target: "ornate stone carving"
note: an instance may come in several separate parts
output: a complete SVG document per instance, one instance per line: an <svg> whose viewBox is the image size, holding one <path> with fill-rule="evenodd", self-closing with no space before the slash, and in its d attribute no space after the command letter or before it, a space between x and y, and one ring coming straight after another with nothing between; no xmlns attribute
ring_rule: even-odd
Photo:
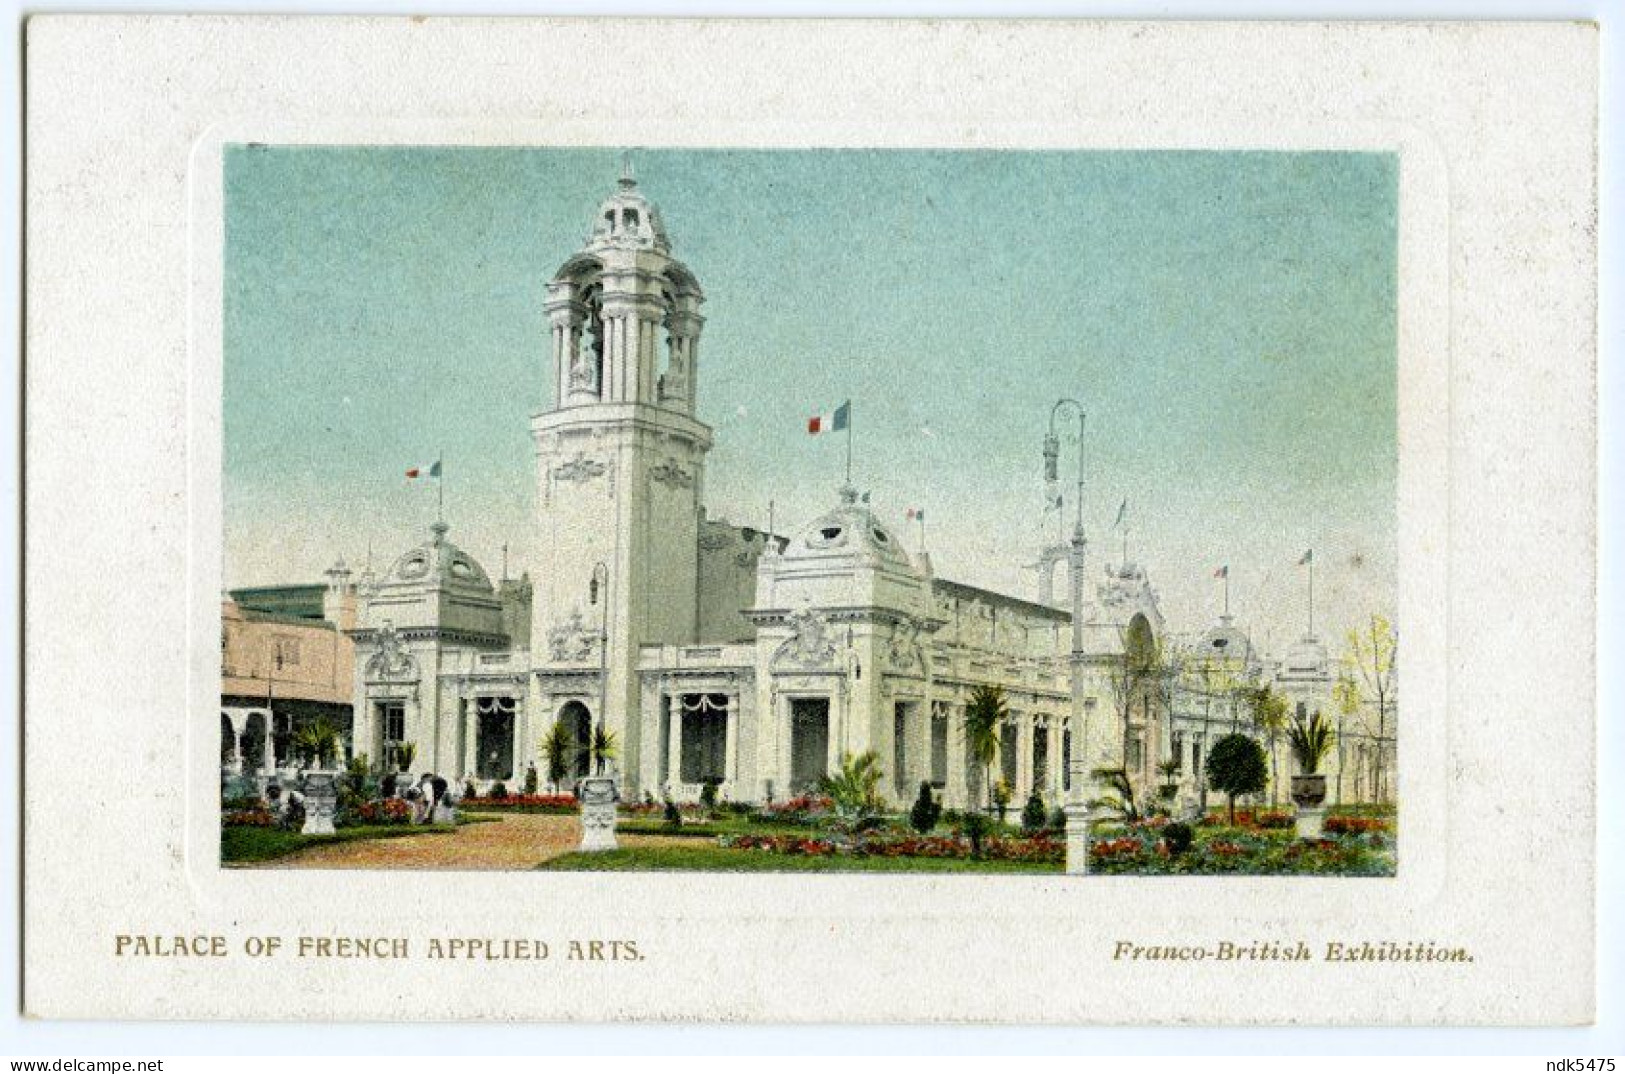
<svg viewBox="0 0 1625 1074"><path fill-rule="evenodd" d="M661 484L674 489L683 489L692 488L694 481L693 475L679 466L670 458L649 470L651 479Z"/></svg>
<svg viewBox="0 0 1625 1074"><path fill-rule="evenodd" d="M375 681L386 680L409 681L418 678L416 661L402 646L395 628L387 623L377 632L378 651L368 659L366 666L366 678Z"/></svg>
<svg viewBox="0 0 1625 1074"><path fill-rule="evenodd" d="M597 649L600 639L597 632L590 629L585 625L579 608L573 610L567 619L554 625L549 632L549 646L553 661L558 663L575 662L584 662L592 658Z"/></svg>
<svg viewBox="0 0 1625 1074"><path fill-rule="evenodd" d="M774 664L804 667L827 667L833 665L836 649L835 642L825 622L809 607L791 614L787 620L794 634L780 645L774 656Z"/></svg>
<svg viewBox="0 0 1625 1074"><path fill-rule="evenodd" d="M583 453L579 452L571 458L553 468L552 475L556 481L571 482L584 482L592 478L599 477L606 473L607 468L604 462L596 458L589 457Z"/></svg>
<svg viewBox="0 0 1625 1074"><path fill-rule="evenodd" d="M889 667L898 671L913 671L923 668L923 659L918 642L918 628L913 622L899 622L893 628L886 655Z"/></svg>

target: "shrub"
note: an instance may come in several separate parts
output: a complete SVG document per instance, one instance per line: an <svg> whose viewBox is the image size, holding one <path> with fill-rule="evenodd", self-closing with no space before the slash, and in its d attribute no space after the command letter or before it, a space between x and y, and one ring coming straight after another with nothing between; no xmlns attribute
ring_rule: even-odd
<svg viewBox="0 0 1625 1074"><path fill-rule="evenodd" d="M522 793L527 796L537 795L539 788L539 778L537 770L534 764L527 764L522 787Z"/></svg>
<svg viewBox="0 0 1625 1074"><path fill-rule="evenodd" d="M387 798L394 797L398 794L399 780L396 773L391 772L386 774L381 781L380 790L381 796Z"/></svg>
<svg viewBox="0 0 1625 1074"><path fill-rule="evenodd" d="M245 827L271 828L276 826L276 819L263 804L256 802L252 807L229 810L222 814L222 826L228 828Z"/></svg>
<svg viewBox="0 0 1625 1074"><path fill-rule="evenodd" d="M1329 724L1317 710L1308 721L1295 717L1287 733L1289 746L1301 772L1306 775L1318 774L1320 765L1334 744L1335 734Z"/></svg>
<svg viewBox="0 0 1625 1074"><path fill-rule="evenodd" d="M708 811L716 809L719 784L713 780L706 780L701 786L699 801L702 807Z"/></svg>
<svg viewBox="0 0 1625 1074"><path fill-rule="evenodd" d="M1067 823L1067 819L1064 807L1057 805L1050 815L1049 820L1049 825L1052 830L1065 830Z"/></svg>
<svg viewBox="0 0 1625 1074"><path fill-rule="evenodd" d="M384 798L364 803L358 810L358 817L362 823L370 825L390 825L409 824L411 817L411 807L405 800L398 798Z"/></svg>
<svg viewBox="0 0 1625 1074"><path fill-rule="evenodd" d="M472 799L478 797L477 788L471 777L465 781L462 796L463 799Z"/></svg>
<svg viewBox="0 0 1625 1074"><path fill-rule="evenodd" d="M1228 796L1231 824L1235 823L1235 799L1239 796L1261 792L1265 788L1268 776L1268 764L1263 748L1253 738L1237 733L1225 736L1215 743L1206 763L1206 773L1210 787Z"/></svg>
<svg viewBox="0 0 1625 1074"><path fill-rule="evenodd" d="M1035 788L1031 793L1022 811L1021 820L1023 830L1028 833L1033 833L1043 829L1048 818L1048 813L1039 791Z"/></svg>
<svg viewBox="0 0 1625 1074"><path fill-rule="evenodd" d="M668 798L664 803L663 814L664 823L669 827L675 829L681 827L682 821L681 811L676 802Z"/></svg>
<svg viewBox="0 0 1625 1074"><path fill-rule="evenodd" d="M1194 839L1194 833L1191 826L1177 822L1166 825L1163 829L1163 838L1170 854L1176 857L1185 853L1192 847Z"/></svg>
<svg viewBox="0 0 1625 1074"><path fill-rule="evenodd" d="M930 782L921 782L919 789L919 794L910 811L910 823L914 830L922 834L930 832L936 825L942 813L942 807L936 799Z"/></svg>
<svg viewBox="0 0 1625 1074"><path fill-rule="evenodd" d="M510 795L505 783L499 780L493 786L488 796L490 799L498 801L508 799Z"/></svg>
<svg viewBox="0 0 1625 1074"><path fill-rule="evenodd" d="M973 811L965 814L963 818L963 831L966 837L971 841L972 858L982 858L984 842L992 826L991 820L986 814Z"/></svg>

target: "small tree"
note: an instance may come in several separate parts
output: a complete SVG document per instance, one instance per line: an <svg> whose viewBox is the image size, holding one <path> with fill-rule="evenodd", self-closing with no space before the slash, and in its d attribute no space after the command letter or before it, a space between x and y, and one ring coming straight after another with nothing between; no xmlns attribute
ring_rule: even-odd
<svg viewBox="0 0 1625 1074"><path fill-rule="evenodd" d="M1108 792L1088 802L1091 808L1111 811L1123 824L1139 820L1140 814L1132 782L1126 770L1119 768L1099 768L1090 773L1093 780L1109 788Z"/></svg>
<svg viewBox="0 0 1625 1074"><path fill-rule="evenodd" d="M963 721L963 732L967 755L982 769L982 784L987 790L989 808L994 805L991 769L997 759L1000 746L1000 729L1008 716L1008 709L1002 688L994 685L981 685L973 690L966 706Z"/></svg>
<svg viewBox="0 0 1625 1074"><path fill-rule="evenodd" d="M527 767L523 778L522 793L527 796L535 796L538 792L539 776L534 763L527 763Z"/></svg>
<svg viewBox="0 0 1625 1074"><path fill-rule="evenodd" d="M1272 803L1277 800L1277 790L1279 786L1278 745L1280 740L1289 731L1290 711L1288 699L1274 691L1266 684L1260 687L1248 690L1246 696L1255 728L1262 733L1268 746L1270 774L1270 791Z"/></svg>
<svg viewBox="0 0 1625 1074"><path fill-rule="evenodd" d="M1167 759L1158 764L1157 769L1163 780L1158 789L1158 797L1162 802L1172 804L1178 792L1178 780L1181 770L1181 762L1175 759Z"/></svg>
<svg viewBox="0 0 1625 1074"><path fill-rule="evenodd" d="M342 740L340 733L327 719L321 718L299 729L292 738L295 751L310 764L324 765L341 750Z"/></svg>
<svg viewBox="0 0 1625 1074"><path fill-rule="evenodd" d="M1206 763L1207 782L1214 790L1227 795L1229 802L1229 819L1231 826L1235 825L1235 800L1238 796L1257 793L1264 789L1268 776L1268 766L1262 747L1253 739L1241 734L1231 734L1222 738L1213 746Z"/></svg>
<svg viewBox="0 0 1625 1074"><path fill-rule="evenodd" d="M395 760L399 773L409 773L416 754L416 745L412 742L399 742L394 748Z"/></svg>
<svg viewBox="0 0 1625 1074"><path fill-rule="evenodd" d="M1048 815L1044 801L1038 789L1034 788L1030 794L1024 806L1021 817L1022 827L1025 832L1034 833L1043 829L1047 823Z"/></svg>
<svg viewBox="0 0 1625 1074"><path fill-rule="evenodd" d="M918 796L910 811L910 825L921 834L926 834L934 828L940 818L942 807L935 797L931 783L927 781L920 784Z"/></svg>
<svg viewBox="0 0 1625 1074"><path fill-rule="evenodd" d="M549 730L541 745L548 783L557 794L569 775L576 746L573 736L563 720L556 720Z"/></svg>
<svg viewBox="0 0 1625 1074"><path fill-rule="evenodd" d="M1005 821L1008 808L1013 796L1012 790L1007 780L999 779L993 787L993 803L998 819L1002 825Z"/></svg>

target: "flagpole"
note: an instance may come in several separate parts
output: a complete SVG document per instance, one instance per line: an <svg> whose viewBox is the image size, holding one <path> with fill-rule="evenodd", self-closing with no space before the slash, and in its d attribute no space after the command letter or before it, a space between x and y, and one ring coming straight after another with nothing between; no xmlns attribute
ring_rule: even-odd
<svg viewBox="0 0 1625 1074"><path fill-rule="evenodd" d="M1314 562L1311 548L1309 553L1308 596L1308 615L1309 635L1312 639L1314 633Z"/></svg>
<svg viewBox="0 0 1625 1074"><path fill-rule="evenodd" d="M1223 581L1224 579L1224 615L1228 619L1230 615L1230 592L1228 566L1224 569Z"/></svg>
<svg viewBox="0 0 1625 1074"><path fill-rule="evenodd" d="M845 483L849 488L852 483L851 473L852 467L852 438L853 424L850 406L850 400L846 400L847 414L846 430L848 434L846 456L846 468Z"/></svg>
<svg viewBox="0 0 1625 1074"><path fill-rule="evenodd" d="M438 458L437 463L440 472L437 476L437 521L444 523L444 470L443 461L444 457L443 449Z"/></svg>

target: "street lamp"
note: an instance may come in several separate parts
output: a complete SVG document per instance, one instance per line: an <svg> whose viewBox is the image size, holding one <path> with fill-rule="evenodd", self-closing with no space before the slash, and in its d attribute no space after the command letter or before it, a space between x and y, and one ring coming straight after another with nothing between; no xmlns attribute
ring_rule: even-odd
<svg viewBox="0 0 1625 1074"><path fill-rule="evenodd" d="M598 560L593 566L589 584L589 604L600 606L600 626L599 639L600 661L600 704L596 722L597 726L592 733L595 739L599 730L606 727L607 689L607 618L609 602L608 589L610 576L606 563ZM590 761L592 757L593 741L586 743ZM598 603L601 589L604 597L603 604Z"/></svg>
<svg viewBox="0 0 1625 1074"><path fill-rule="evenodd" d="M1086 413L1083 405L1074 399L1064 398L1053 404L1043 450L1045 481L1052 486L1058 479L1059 461L1059 439L1056 429L1057 418L1066 410L1075 412L1079 421L1077 486L1075 523L1070 543L1069 576L1071 591L1072 646L1070 672L1072 720L1074 731L1073 756L1067 759L1072 775L1072 800L1068 808L1068 836L1067 871L1076 874L1088 873L1089 815L1087 781L1087 761L1090 739L1087 710L1083 695L1084 625L1083 620L1083 571L1086 542L1083 521L1083 505Z"/></svg>

